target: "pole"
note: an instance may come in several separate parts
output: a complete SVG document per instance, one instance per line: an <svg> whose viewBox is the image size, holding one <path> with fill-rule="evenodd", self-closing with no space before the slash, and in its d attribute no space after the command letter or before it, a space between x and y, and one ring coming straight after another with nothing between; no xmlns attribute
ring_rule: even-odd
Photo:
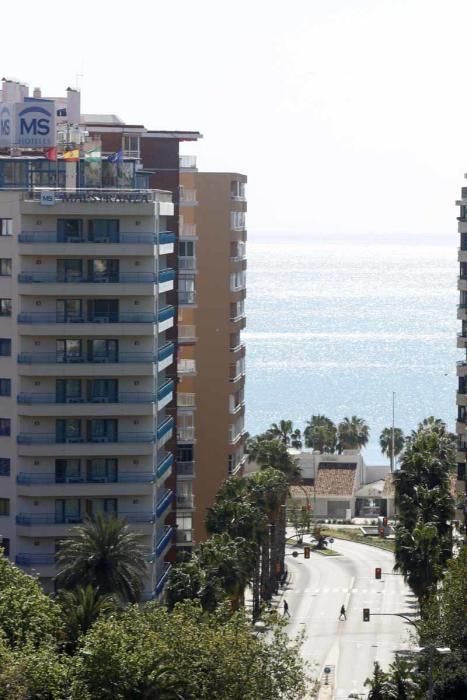
<svg viewBox="0 0 467 700"><path fill-rule="evenodd" d="M394 463L395 441L395 393L393 390L392 395L392 424L391 447L391 464L390 468L392 473L394 470Z"/></svg>
<svg viewBox="0 0 467 700"><path fill-rule="evenodd" d="M433 672L432 665L433 659L432 655L432 651L430 648L429 655L428 663L429 665L429 681L428 696L428 700L433 700Z"/></svg>

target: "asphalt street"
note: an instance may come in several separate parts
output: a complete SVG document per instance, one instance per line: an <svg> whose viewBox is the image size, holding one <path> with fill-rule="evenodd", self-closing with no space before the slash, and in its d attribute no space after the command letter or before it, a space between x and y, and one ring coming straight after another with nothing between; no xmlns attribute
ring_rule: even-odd
<svg viewBox="0 0 467 700"><path fill-rule="evenodd" d="M350 693L369 693L364 687L364 680L372 674L374 660L379 662L385 669L393 659L396 651L410 648L413 626L396 616L371 616L369 622L363 622L363 608L370 608L371 614L403 613L414 619L416 612L416 601L401 576L391 575L394 561L392 553L377 548L336 539L333 546L342 556L331 557L312 552L308 561L301 555L295 559L290 555L294 547L288 547L286 559L290 577L282 599L287 601L291 615L288 630L291 636L305 628L306 637L302 653L309 663L312 675L320 678L323 687L318 698L347 699ZM347 611L347 620L339 621L339 611L343 603ZM375 579L375 567L381 567L383 572L381 582ZM331 671L327 674L323 673L325 668Z"/></svg>

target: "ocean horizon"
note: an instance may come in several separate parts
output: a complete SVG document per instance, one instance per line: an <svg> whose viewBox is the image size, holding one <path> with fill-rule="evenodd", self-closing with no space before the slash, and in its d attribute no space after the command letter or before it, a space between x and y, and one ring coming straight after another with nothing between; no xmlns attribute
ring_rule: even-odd
<svg viewBox="0 0 467 700"><path fill-rule="evenodd" d="M343 417L356 415L366 420L370 428L370 441L363 454L368 463L378 464L388 462L379 449L379 434L392 420L392 393L395 392L395 424L408 434L429 414L441 418L454 430L456 417L456 360L461 359L461 351L456 348L458 294L456 284L458 269L456 236L372 236L326 237L257 232L248 235L247 327L243 335L247 346L246 429L252 434L262 432L279 419L291 419L302 431L311 415L321 413L338 423Z"/></svg>

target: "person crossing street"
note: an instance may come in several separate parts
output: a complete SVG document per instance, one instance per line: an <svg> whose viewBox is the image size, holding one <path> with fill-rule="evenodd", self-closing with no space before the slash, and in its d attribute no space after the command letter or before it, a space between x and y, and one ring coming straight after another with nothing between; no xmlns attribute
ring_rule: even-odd
<svg viewBox="0 0 467 700"><path fill-rule="evenodd" d="M344 605L342 605L340 610L339 619L340 621L342 618L343 617L345 621L346 619L346 610Z"/></svg>
<svg viewBox="0 0 467 700"><path fill-rule="evenodd" d="M288 604L286 600L285 599L283 604L284 612L284 616L286 616L287 615L290 619L290 615L289 608Z"/></svg>

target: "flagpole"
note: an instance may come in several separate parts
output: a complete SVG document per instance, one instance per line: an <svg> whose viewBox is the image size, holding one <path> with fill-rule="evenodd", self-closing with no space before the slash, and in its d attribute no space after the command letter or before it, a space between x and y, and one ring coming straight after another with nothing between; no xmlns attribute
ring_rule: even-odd
<svg viewBox="0 0 467 700"><path fill-rule="evenodd" d="M394 456L395 448L395 393L393 390L392 395L392 430L391 443L392 441L391 448L391 472L395 471L394 470L394 466L395 454Z"/></svg>

